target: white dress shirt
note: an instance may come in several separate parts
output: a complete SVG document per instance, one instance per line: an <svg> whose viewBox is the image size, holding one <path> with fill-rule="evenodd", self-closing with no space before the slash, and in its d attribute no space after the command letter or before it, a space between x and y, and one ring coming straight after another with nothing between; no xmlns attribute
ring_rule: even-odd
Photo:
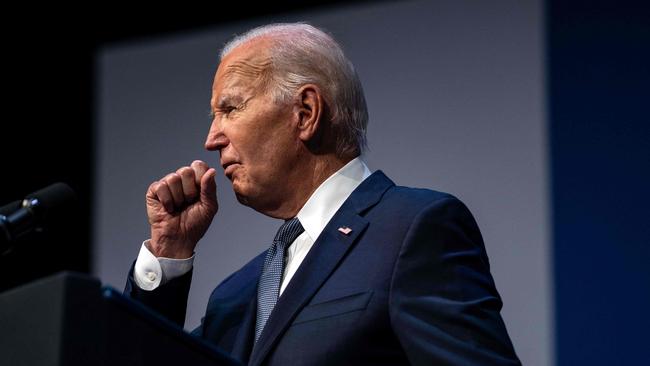
<svg viewBox="0 0 650 366"><path fill-rule="evenodd" d="M320 234L330 220L349 196L371 173L365 163L358 156L325 180L313 193L298 213L297 217L300 221L305 231L294 240L287 250L286 254L287 258L280 290L281 295ZM188 272L193 266L194 255L186 259L176 259L161 257L155 257L147 247L149 240L145 240L142 246L134 267L134 281L142 289L151 291L170 280Z"/></svg>

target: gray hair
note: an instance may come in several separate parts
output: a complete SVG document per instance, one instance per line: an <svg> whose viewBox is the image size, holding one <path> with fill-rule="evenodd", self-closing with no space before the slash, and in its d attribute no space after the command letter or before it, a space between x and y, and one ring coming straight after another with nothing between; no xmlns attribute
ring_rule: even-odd
<svg viewBox="0 0 650 366"><path fill-rule="evenodd" d="M272 40L270 48L271 68L270 78L275 82L269 90L277 101L289 102L299 88L305 84L312 83L320 87L327 107L326 111L336 138L336 151L338 156L359 155L367 148L366 131L368 120L368 112L361 82L351 62L346 58L340 45L327 33L306 23L278 23L258 27L234 38L225 45L220 55L221 60L235 48L255 38L269 36Z"/></svg>

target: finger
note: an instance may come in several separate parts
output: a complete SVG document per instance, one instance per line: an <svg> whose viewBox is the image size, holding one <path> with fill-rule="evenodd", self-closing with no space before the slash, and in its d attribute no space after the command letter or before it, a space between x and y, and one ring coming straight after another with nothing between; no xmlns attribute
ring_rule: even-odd
<svg viewBox="0 0 650 366"><path fill-rule="evenodd" d="M201 180L203 176L209 168L207 164L204 162L200 160L196 160L192 162L191 167L194 171L195 178L196 182L196 185L200 187L201 185Z"/></svg>
<svg viewBox="0 0 650 366"><path fill-rule="evenodd" d="M156 186L152 190L154 197L151 197L158 200L163 206L168 213L174 213L174 201L168 186L167 185L166 181L162 180L153 184Z"/></svg>
<svg viewBox="0 0 650 366"><path fill-rule="evenodd" d="M174 207L180 210L184 203L185 199L183 193L182 181L180 176L176 173L170 173L163 179L166 183L173 199Z"/></svg>
<svg viewBox="0 0 650 366"><path fill-rule="evenodd" d="M216 171L214 168L210 168L203 176L201 180L201 202L216 211L217 207L218 207L216 191L216 180L215 182Z"/></svg>
<svg viewBox="0 0 650 366"><path fill-rule="evenodd" d="M152 199L158 201L159 201L159 199L156 193L157 192L157 188L160 183L161 182L157 181L152 183L151 183L147 190L146 194L146 198L148 199Z"/></svg>
<svg viewBox="0 0 650 366"><path fill-rule="evenodd" d="M196 201L198 197L198 191L201 186L197 186L195 179L195 174L193 169L189 167L184 167L179 169L176 173L181 177L181 180L184 198L185 203L190 204Z"/></svg>

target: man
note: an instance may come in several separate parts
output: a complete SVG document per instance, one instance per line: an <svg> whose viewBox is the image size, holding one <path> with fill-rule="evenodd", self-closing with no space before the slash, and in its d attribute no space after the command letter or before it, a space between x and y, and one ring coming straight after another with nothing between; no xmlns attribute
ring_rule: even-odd
<svg viewBox="0 0 650 366"><path fill-rule="evenodd" d="M201 325L193 333L210 341L243 362L253 365L346 365L405 364L434 365L519 365L499 312L502 304L493 282L479 229L467 208L453 196L439 192L397 186L380 171L371 173L361 159L368 116L361 84L350 62L346 59L339 45L326 33L306 24L277 24L254 29L225 45L213 84L211 104L214 117L205 145L208 150L220 152L220 162L240 202L267 216L285 220L270 248L220 283L212 293ZM152 184L146 195L152 238L144 243L127 283L126 293L182 325L190 283L194 248L206 231L218 209L213 168L198 160Z"/></svg>

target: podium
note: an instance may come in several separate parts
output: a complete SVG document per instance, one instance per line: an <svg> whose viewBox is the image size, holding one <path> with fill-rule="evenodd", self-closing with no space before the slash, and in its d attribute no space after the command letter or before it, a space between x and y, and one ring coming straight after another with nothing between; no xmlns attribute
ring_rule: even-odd
<svg viewBox="0 0 650 366"><path fill-rule="evenodd" d="M152 365L156 366L171 365L231 366L241 364L210 344L187 333L181 328L137 302L133 301L110 287L102 287L97 279L79 273L63 272L0 294L0 365L13 366L75 366Z"/></svg>

